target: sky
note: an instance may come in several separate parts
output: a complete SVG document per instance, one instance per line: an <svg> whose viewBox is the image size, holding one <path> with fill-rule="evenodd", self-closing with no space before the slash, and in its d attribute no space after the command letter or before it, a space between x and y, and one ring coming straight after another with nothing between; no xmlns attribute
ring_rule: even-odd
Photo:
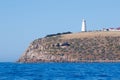
<svg viewBox="0 0 120 80"><path fill-rule="evenodd" d="M14 62L18 60L18 59L24 52L32 41L36 39L41 38L47 35L47 34L51 34L55 33L71 31L72 32L80 32L81 30L81 25L82 19L85 19L86 21L87 26L87 30L99 30L105 28L115 27L115 28L120 26L120 0L0 0L0 47L0 62Z"/></svg>

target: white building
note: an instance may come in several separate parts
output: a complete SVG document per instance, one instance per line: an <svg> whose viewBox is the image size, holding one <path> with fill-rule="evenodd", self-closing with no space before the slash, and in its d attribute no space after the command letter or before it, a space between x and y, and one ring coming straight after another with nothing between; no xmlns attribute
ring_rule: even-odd
<svg viewBox="0 0 120 80"><path fill-rule="evenodd" d="M86 22L83 18L82 23L81 31L83 32L86 32Z"/></svg>
<svg viewBox="0 0 120 80"><path fill-rule="evenodd" d="M105 29L104 27L103 31L120 31L120 27L116 28L111 28Z"/></svg>

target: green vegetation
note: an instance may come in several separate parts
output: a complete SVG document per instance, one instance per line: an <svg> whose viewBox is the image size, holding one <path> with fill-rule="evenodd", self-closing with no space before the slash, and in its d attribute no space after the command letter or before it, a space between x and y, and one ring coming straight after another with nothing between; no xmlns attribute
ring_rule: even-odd
<svg viewBox="0 0 120 80"><path fill-rule="evenodd" d="M57 36L65 34L71 34L73 32L63 32L63 33L51 34L50 34L44 37L50 37Z"/></svg>

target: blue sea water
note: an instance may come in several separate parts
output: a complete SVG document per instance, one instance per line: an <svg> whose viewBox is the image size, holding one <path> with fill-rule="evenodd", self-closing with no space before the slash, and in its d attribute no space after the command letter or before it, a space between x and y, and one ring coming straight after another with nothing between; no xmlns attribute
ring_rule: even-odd
<svg viewBox="0 0 120 80"><path fill-rule="evenodd" d="M0 80L120 80L120 63L31 63L27 64L23 63L0 63Z"/></svg>

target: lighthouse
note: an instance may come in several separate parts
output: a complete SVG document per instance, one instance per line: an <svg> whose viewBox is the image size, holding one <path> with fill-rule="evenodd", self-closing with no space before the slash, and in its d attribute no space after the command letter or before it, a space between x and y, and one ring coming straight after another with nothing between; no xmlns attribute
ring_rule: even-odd
<svg viewBox="0 0 120 80"><path fill-rule="evenodd" d="M86 32L86 22L83 18L82 23L81 31L83 32Z"/></svg>

